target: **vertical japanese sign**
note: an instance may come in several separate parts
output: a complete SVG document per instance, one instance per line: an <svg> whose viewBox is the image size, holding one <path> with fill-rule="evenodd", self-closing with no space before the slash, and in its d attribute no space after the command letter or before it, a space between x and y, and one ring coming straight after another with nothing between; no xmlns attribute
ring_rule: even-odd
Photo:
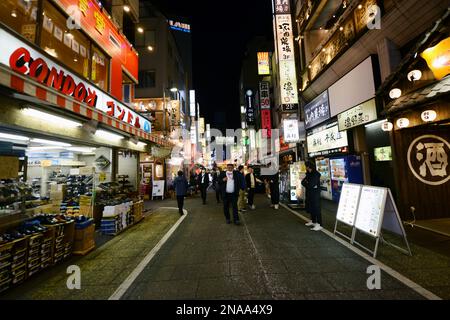
<svg viewBox="0 0 450 320"><path fill-rule="evenodd" d="M195 90L190 90L189 94L190 108L190 115L191 117L195 117L196 113L196 107L195 94Z"/></svg>
<svg viewBox="0 0 450 320"><path fill-rule="evenodd" d="M251 92L251 90L248 90L246 94L246 119L247 125L254 125L255 123L255 112L253 96Z"/></svg>
<svg viewBox="0 0 450 320"><path fill-rule="evenodd" d="M281 105L292 104L298 104L297 82L296 75L295 59L293 39L293 35L292 22L290 13L289 0L275 0L274 5L277 55L278 61Z"/></svg>
<svg viewBox="0 0 450 320"><path fill-rule="evenodd" d="M269 82L265 81L261 81L259 85L260 104L261 112L261 128L267 130L267 132L263 132L263 138L270 138L271 136L271 114L270 110L271 106L270 95Z"/></svg>
<svg viewBox="0 0 450 320"><path fill-rule="evenodd" d="M269 109L264 109L262 110L261 111L261 128L267 130L267 132L263 131L262 136L264 138L271 138L271 113Z"/></svg>
<svg viewBox="0 0 450 320"><path fill-rule="evenodd" d="M298 119L287 119L283 121L283 125L284 137L285 142L298 142L300 138L299 133Z"/></svg>

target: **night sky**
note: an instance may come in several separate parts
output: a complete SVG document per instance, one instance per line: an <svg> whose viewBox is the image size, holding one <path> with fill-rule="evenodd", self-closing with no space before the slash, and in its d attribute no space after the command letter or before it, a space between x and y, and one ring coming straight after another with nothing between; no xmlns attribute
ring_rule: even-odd
<svg viewBox="0 0 450 320"><path fill-rule="evenodd" d="M200 114L206 118L206 122L214 126L215 112L223 112L215 115L226 117L226 127L231 128L240 128L239 81L241 63L245 50L246 43L255 36L261 35L272 36L272 9L271 0L244 0L236 1L232 0L222 1L200 0L151 0L150 2L160 9L167 17L182 20L183 16L190 20L193 46L193 78L197 99L200 105Z"/></svg>

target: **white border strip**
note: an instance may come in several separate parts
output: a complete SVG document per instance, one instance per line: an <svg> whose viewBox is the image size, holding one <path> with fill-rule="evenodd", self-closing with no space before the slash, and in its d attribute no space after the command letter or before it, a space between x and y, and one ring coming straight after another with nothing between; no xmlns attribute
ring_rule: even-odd
<svg viewBox="0 0 450 320"><path fill-rule="evenodd" d="M321 231L341 244L368 261L374 265L379 266L381 270L382 270L402 283L406 286L410 288L429 300L443 300L441 298L404 276L391 268L387 266L378 260L370 256L364 252L353 246L351 244L336 236L331 232L323 228ZM308 222L311 220L296 212L285 205L280 203L280 205L303 220Z"/></svg>
<svg viewBox="0 0 450 320"><path fill-rule="evenodd" d="M132 284L142 272L145 268L150 262L165 243L171 236L186 217L189 212L184 208L184 214L171 228L157 244L144 258L139 264L124 281L108 299L109 300L120 300ZM160 209L174 209L178 210L178 208L161 207Z"/></svg>

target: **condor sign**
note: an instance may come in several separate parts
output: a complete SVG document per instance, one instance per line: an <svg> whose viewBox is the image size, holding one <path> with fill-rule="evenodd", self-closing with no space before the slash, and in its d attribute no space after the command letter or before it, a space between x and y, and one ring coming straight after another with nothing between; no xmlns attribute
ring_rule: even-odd
<svg viewBox="0 0 450 320"><path fill-rule="evenodd" d="M112 117L128 123L138 129L141 129L149 133L151 129L149 121L134 112L126 106L94 86L83 80L61 67L45 56L3 30L0 30L0 43L2 43L2 55L0 55L0 62L8 66L13 70L21 74L29 76L36 81L65 95L72 97L76 100L89 106L100 110Z"/></svg>

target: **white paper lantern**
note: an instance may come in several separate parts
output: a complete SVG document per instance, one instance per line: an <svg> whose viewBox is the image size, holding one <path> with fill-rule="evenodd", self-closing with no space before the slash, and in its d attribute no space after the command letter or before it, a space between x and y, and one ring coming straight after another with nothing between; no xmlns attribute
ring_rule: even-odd
<svg viewBox="0 0 450 320"><path fill-rule="evenodd" d="M409 119L405 118L402 118L398 119L396 123L399 128L405 128L409 126Z"/></svg>
<svg viewBox="0 0 450 320"><path fill-rule="evenodd" d="M422 76L422 72L419 70L411 70L407 75L407 79L410 81L415 81L420 80Z"/></svg>
<svg viewBox="0 0 450 320"><path fill-rule="evenodd" d="M395 99L400 97L402 92L401 91L400 89L396 88L392 89L389 93L389 95L391 99Z"/></svg>
<svg viewBox="0 0 450 320"><path fill-rule="evenodd" d="M381 126L381 129L384 131L392 131L393 127L393 124L390 122L383 122Z"/></svg>
<svg viewBox="0 0 450 320"><path fill-rule="evenodd" d="M435 120L437 116L437 113L433 110L427 110L421 113L421 119L426 122L431 122Z"/></svg>

